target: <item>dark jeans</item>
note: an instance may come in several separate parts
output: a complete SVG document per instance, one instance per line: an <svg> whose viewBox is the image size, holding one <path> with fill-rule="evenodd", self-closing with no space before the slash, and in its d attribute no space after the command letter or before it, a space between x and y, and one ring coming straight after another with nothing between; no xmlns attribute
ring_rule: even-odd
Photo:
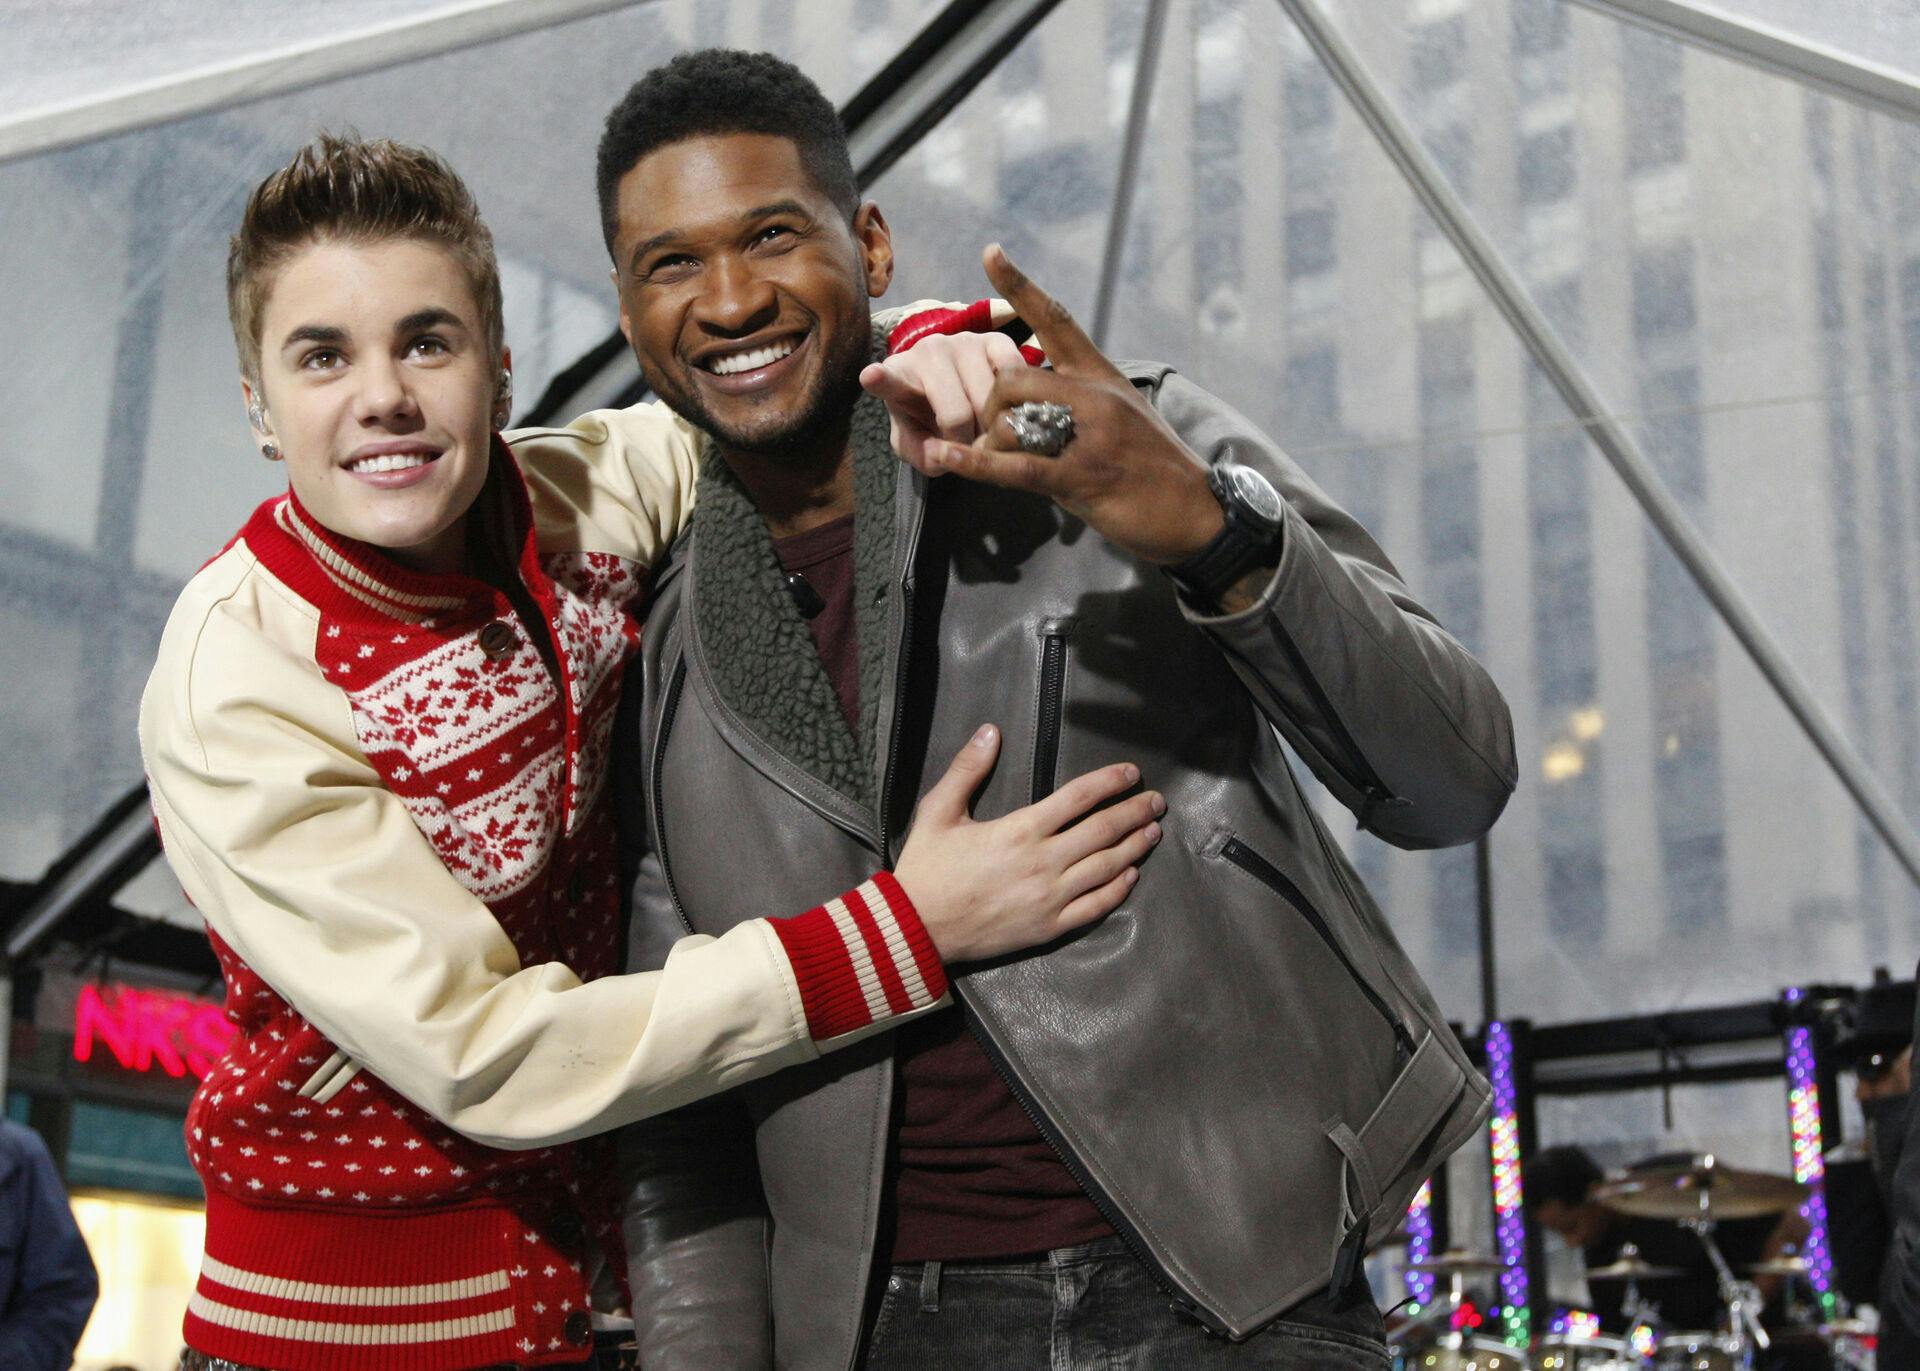
<svg viewBox="0 0 1920 1371"><path fill-rule="evenodd" d="M1288 1371L1385 1371L1389 1365L1381 1316L1369 1299L1337 1312L1324 1294L1313 1297L1244 1343L1218 1337L1171 1309L1168 1296L1116 1238L1023 1261L908 1264L892 1268L874 1315L863 1366L868 1371L1199 1371L1203 1369L1284 1368Z"/></svg>

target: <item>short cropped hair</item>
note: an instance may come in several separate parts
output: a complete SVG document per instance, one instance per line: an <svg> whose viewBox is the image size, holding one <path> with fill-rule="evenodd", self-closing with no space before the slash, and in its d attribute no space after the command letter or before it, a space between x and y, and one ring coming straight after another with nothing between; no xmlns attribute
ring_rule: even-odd
<svg viewBox="0 0 1920 1371"><path fill-rule="evenodd" d="M1604 1179L1604 1171L1586 1150L1577 1146L1563 1145L1541 1149L1523 1163L1523 1175L1526 1200L1534 1204L1556 1200L1570 1208L1587 1201L1592 1188Z"/></svg>
<svg viewBox="0 0 1920 1371"><path fill-rule="evenodd" d="M609 114L597 153L596 184L606 246L612 253L618 225L617 196L619 181L641 160L656 149L695 137L740 133L771 134L793 140L802 165L817 188L850 218L859 207L859 192L844 128L836 110L813 81L793 65L769 53L712 48L682 54L642 75Z"/></svg>
<svg viewBox="0 0 1920 1371"><path fill-rule="evenodd" d="M492 357L497 361L504 348L503 302L493 239L467 186L443 159L429 150L384 139L366 140L324 132L252 190L239 229L231 239L227 265L228 306L242 372L250 380L258 381L263 314L278 270L300 249L323 240L369 241L403 237L440 245L454 255L470 279Z"/></svg>

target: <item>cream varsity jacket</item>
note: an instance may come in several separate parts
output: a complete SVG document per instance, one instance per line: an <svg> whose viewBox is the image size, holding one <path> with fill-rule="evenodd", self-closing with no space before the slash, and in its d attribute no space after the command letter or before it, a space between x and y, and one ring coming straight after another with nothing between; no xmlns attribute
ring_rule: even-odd
<svg viewBox="0 0 1920 1371"><path fill-rule="evenodd" d="M500 1147L540 1145L595 1133L816 1056L823 1047L808 1014L832 1044L873 1030L893 1015L856 991L852 1017L823 1008L846 990L802 973L771 923L758 919L721 938L687 937L660 972L582 982L560 959L525 964L488 906L489 886L543 860L541 837L499 862L480 855L465 882L428 833L458 826L458 817L435 812L432 797L403 797L368 759L369 719L318 663L325 615L314 602L315 586L374 600L383 611L422 615L417 588L383 586L320 539L313 543L325 578L296 588L241 537L189 583L171 616L141 708L141 742L163 844L185 891L218 937L339 1049L329 1072L333 1090L363 1067L456 1131ZM694 496L697 435L657 404L587 416L569 428L514 435L508 445L529 454L525 475L539 553L642 571L678 535ZM558 796L564 828L591 802L605 764L604 713ZM603 658L569 680L577 714L583 690L611 694L619 663ZM918 973L906 943L890 935L876 948L849 945L848 968L881 956ZM944 978L915 973L914 1013L943 996ZM276 517L311 535L290 497ZM590 595L565 608L584 622Z"/></svg>

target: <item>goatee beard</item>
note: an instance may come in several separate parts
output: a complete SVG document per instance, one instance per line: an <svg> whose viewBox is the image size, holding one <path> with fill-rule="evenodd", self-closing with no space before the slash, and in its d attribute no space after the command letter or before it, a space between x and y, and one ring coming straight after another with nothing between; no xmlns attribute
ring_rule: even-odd
<svg viewBox="0 0 1920 1371"><path fill-rule="evenodd" d="M808 456L823 444L837 445L843 440L851 411L862 392L858 381L859 371L865 364L864 358L857 358L849 370L825 374L802 412L780 428L769 431L747 431L722 427L706 412L682 416L708 433L721 448L742 454L771 459Z"/></svg>
<svg viewBox="0 0 1920 1371"><path fill-rule="evenodd" d="M721 449L773 460L807 458L823 445L838 447L844 440L852 409L863 393L858 376L872 356L870 318L846 321L842 331L846 341L835 355L826 358L818 383L797 414L779 427L765 430L745 429L720 424L691 388L674 397L646 376L655 391L684 419L707 434Z"/></svg>

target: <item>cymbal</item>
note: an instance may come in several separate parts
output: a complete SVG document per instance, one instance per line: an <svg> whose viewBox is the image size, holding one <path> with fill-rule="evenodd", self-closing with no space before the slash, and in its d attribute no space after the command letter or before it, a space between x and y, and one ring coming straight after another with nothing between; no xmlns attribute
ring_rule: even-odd
<svg viewBox="0 0 1920 1371"><path fill-rule="evenodd" d="M1611 1264L1587 1270L1586 1276L1589 1281L1662 1279L1684 1274L1683 1269L1650 1264L1637 1253L1623 1250L1622 1255Z"/></svg>
<svg viewBox="0 0 1920 1371"><path fill-rule="evenodd" d="M1808 1188L1787 1177L1770 1173L1746 1171L1720 1165L1708 1155L1689 1165L1644 1167L1595 1190L1594 1198L1610 1209L1633 1216L1671 1220L1724 1220L1760 1217L1799 1207L1810 1195Z"/></svg>
<svg viewBox="0 0 1920 1371"><path fill-rule="evenodd" d="M1804 1257L1778 1257L1748 1266L1744 1269L1748 1275L1762 1276L1805 1277L1811 1269Z"/></svg>
<svg viewBox="0 0 1920 1371"><path fill-rule="evenodd" d="M1507 1264L1497 1258L1460 1249L1451 1249L1421 1262L1409 1263L1405 1269L1409 1271L1439 1275L1491 1274L1507 1270Z"/></svg>

